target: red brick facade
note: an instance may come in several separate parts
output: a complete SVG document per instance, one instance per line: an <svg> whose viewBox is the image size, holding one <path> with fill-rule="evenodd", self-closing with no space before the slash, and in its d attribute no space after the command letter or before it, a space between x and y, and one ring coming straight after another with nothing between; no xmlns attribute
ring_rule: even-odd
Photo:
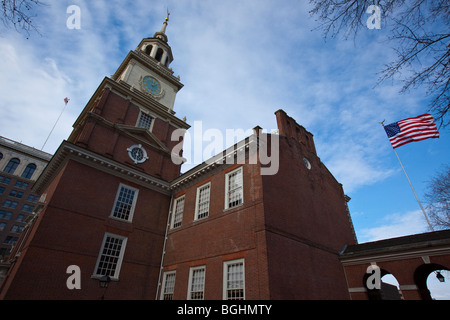
<svg viewBox="0 0 450 320"><path fill-rule="evenodd" d="M175 194L175 199L185 196L182 226L169 230L164 261L164 271L177 271L173 299L187 299L189 268L197 266L206 266L205 299L223 299L222 265L225 261L243 258L245 262L245 299L348 299L348 293L344 275L337 253L347 244L355 244L356 240L350 218L347 213L345 198L341 186L328 171L316 155L312 136L281 110L276 112L279 123L288 121L301 135L291 136L280 127L280 165L277 175L260 175L260 165L247 164L227 166L203 175ZM243 174L243 205L231 209L224 209L225 197L225 173L241 166ZM195 221L195 204L197 188L211 182L211 200L209 217ZM304 165L303 157L307 157L311 165L310 170Z"/></svg>

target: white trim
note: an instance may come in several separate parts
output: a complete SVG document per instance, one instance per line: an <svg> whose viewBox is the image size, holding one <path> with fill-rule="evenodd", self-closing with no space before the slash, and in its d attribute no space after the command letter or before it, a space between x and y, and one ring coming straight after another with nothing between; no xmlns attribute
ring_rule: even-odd
<svg viewBox="0 0 450 320"><path fill-rule="evenodd" d="M198 187L196 193L195 210L194 221L197 220L205 219L205 218L209 217L210 202L211 196L211 182L208 182ZM208 215L204 217L198 217L199 213L199 202L200 190L207 187L208 186L209 186L208 205Z"/></svg>
<svg viewBox="0 0 450 320"><path fill-rule="evenodd" d="M143 163L144 162L149 158L145 149L141 144L136 144L134 145L133 145L128 148L127 147L128 154L130 158L134 163L135 164ZM142 159L135 159L132 153L133 149L136 149L134 148L140 149L142 153Z"/></svg>
<svg viewBox="0 0 450 320"><path fill-rule="evenodd" d="M441 255L450 254L450 247L446 244L445 246L433 248L434 249L427 248L423 249L423 248L418 249L409 251L407 249L400 249L396 252L366 254L358 257L354 257L348 256L340 257L340 260L343 266L348 266L358 264L366 263L370 263L375 260L378 262L390 261L401 260L411 258L417 258L421 259L425 255L431 257Z"/></svg>
<svg viewBox="0 0 450 320"><path fill-rule="evenodd" d="M243 167L241 166L225 174L225 199L224 210L231 209L240 206L244 203L244 196L243 177ZM241 179L241 187L240 185L241 191L241 203L238 204L232 207L229 206L229 179L231 175L237 172L238 171L240 171Z"/></svg>
<svg viewBox="0 0 450 320"><path fill-rule="evenodd" d="M142 128L147 130L150 132L152 132L156 117L153 113L147 110L144 110L144 108L139 107L140 112L139 113L135 126L138 128ZM141 127L138 126L142 114L144 114L151 118L152 120L150 126L150 128L148 129Z"/></svg>
<svg viewBox="0 0 450 320"><path fill-rule="evenodd" d="M172 294L172 298L174 294L175 285L176 283L176 270L172 270L174 271L168 271L164 272L163 277L162 285L161 287L161 291L159 299L162 300L164 300L164 293L166 286L166 280L168 275L170 275L174 274L175 276L174 282L174 286Z"/></svg>
<svg viewBox="0 0 450 320"><path fill-rule="evenodd" d="M187 295L187 300L204 300L205 290L206 269L206 266L204 265L199 266L191 267L189 273L189 277ZM204 270L203 285L202 291L203 295L202 299L193 299L191 298L192 288L192 283L194 271L198 270Z"/></svg>
<svg viewBox="0 0 450 320"><path fill-rule="evenodd" d="M228 267L229 265L234 264L238 264L242 263L243 269L243 298L245 301L245 262L244 258L239 259L226 261L223 262L223 300L227 300L228 294L227 296L228 290L227 285Z"/></svg>
<svg viewBox="0 0 450 320"><path fill-rule="evenodd" d="M399 285L399 290L403 291L408 290L418 290L418 289L417 285L413 284L411 285Z"/></svg>
<svg viewBox="0 0 450 320"><path fill-rule="evenodd" d="M181 215L181 223L182 223L184 212L185 196L184 194L174 199L174 204L172 210L172 215L170 224L170 228L172 229L180 227L182 225L174 227L175 216L177 208L178 202L179 201L183 200L183 207Z"/></svg>
<svg viewBox="0 0 450 320"><path fill-rule="evenodd" d="M121 267L125 250L127 242L127 237L107 232L106 232L103 238L102 244L100 248L97 260L94 271L92 277L97 278L99 278L103 276L102 274L98 274L97 271L102 256L107 237L123 240L122 241L121 247L118 259L115 270L113 275L109 275L112 280L118 280Z"/></svg>
<svg viewBox="0 0 450 320"><path fill-rule="evenodd" d="M121 221L132 222L133 217L137 201L139 190L139 189L120 183L118 188L111 212L109 217L113 219L116 219ZM127 219L125 219L118 217L114 216L114 213L118 199L119 199L120 193L122 188L124 188L135 192L132 202L129 214Z"/></svg>
<svg viewBox="0 0 450 320"><path fill-rule="evenodd" d="M363 293L367 292L367 288L363 287L356 287L352 288L348 288L348 292L351 293Z"/></svg>

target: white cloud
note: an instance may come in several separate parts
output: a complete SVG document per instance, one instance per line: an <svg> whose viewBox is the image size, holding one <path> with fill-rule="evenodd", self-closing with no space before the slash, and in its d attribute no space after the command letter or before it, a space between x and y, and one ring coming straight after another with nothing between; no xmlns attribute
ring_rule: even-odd
<svg viewBox="0 0 450 320"><path fill-rule="evenodd" d="M416 210L403 213L396 213L384 216L381 221L373 221L374 227L361 229L358 235L358 239L360 243L374 241L396 237L428 232L426 221L421 210Z"/></svg>
<svg viewBox="0 0 450 320"><path fill-rule="evenodd" d="M248 129L258 125L268 130L276 128L274 110L283 109L314 135L318 154L348 193L361 187L383 181L394 172L383 163L383 154L390 152L388 142L379 122L386 118L398 120L394 116L405 103L410 111L418 108L417 95L406 97L397 94L399 88L389 83L373 88L377 78L376 73L391 52L372 32L370 37L358 39L358 47L351 41L332 40L324 42L320 31L311 31L317 24L309 16L309 3L288 0L281 6L275 1L169 1L165 3L140 0L124 5L123 1L86 1L58 1L43 8L37 17L43 36L32 36L28 42L13 34L2 40L0 71L11 76L0 79L2 102L0 113L1 135L39 147L59 114L63 97L67 96L72 100L55 131L47 150L52 153L69 134L73 123L103 78L113 73L129 50L133 50L143 37L151 36L162 27L167 5L172 12L167 32L175 60L172 67L185 85L176 98L175 110L180 118L187 116L188 124L201 119L205 128L216 128L223 131L235 128ZM66 29L66 8L73 3L81 7L81 30ZM21 130L16 123L24 123Z"/></svg>
<svg viewBox="0 0 450 320"><path fill-rule="evenodd" d="M65 88L70 80L58 67L55 61L50 58L45 58L41 61L37 60L31 53L31 48L24 43L19 44L12 42L5 41L0 43L0 54L3 58L0 62L0 73L9 76L0 78L0 84L3 93L0 105L0 121L1 135L20 141L35 147L41 147L55 119L51 115L58 114L64 104Z"/></svg>

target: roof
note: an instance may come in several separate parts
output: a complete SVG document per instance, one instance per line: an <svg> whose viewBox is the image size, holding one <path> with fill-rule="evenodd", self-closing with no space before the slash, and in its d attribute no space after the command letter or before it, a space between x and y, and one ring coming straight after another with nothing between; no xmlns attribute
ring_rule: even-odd
<svg viewBox="0 0 450 320"><path fill-rule="evenodd" d="M411 235L364 243L348 246L341 254L340 259L344 260L356 258L361 258L371 256L378 256L388 254L394 254L400 252L408 252L422 250L429 250L440 247L450 247L450 230L443 230L431 232Z"/></svg>
<svg viewBox="0 0 450 320"><path fill-rule="evenodd" d="M44 161L47 162L51 160L52 154L36 149L32 147L13 140L2 136L0 136L0 145L9 148L26 155L31 156Z"/></svg>

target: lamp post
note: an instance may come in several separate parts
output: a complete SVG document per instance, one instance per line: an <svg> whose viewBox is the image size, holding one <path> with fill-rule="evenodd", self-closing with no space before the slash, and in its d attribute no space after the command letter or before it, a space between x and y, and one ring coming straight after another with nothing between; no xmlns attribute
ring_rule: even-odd
<svg viewBox="0 0 450 320"><path fill-rule="evenodd" d="M103 294L101 298L101 300L104 300L104 297L109 284L111 280L111 278L107 275L103 275L99 280L99 284L100 288L104 288L104 290Z"/></svg>

